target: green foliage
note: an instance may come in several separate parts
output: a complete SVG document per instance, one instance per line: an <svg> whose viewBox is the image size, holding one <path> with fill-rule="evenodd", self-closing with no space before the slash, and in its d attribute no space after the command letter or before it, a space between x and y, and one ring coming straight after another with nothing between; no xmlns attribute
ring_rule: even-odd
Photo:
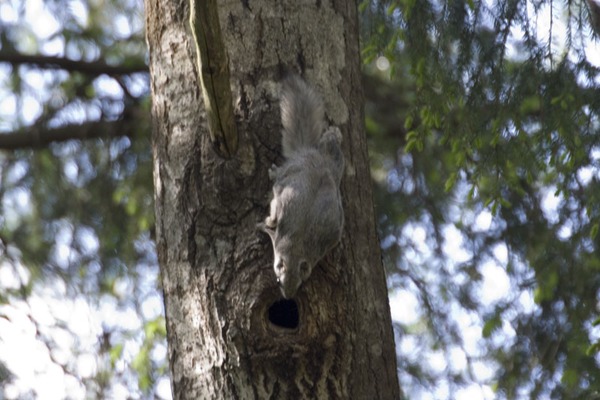
<svg viewBox="0 0 600 400"><path fill-rule="evenodd" d="M63 372L57 379L75 378L75 391L66 397L116 398L114 390L121 386L144 397L160 397L156 387L161 379L168 376L164 351L166 344L161 302L157 289L157 264L152 239L154 220L151 168L148 78L145 65L146 50L143 35L143 12L141 1L10 2L1 4L0 21L0 89L1 93L0 130L7 137L34 133L42 137L56 128L68 127L74 139L37 148L37 142L29 142L29 148L0 152L0 277L0 315L7 316L0 331L8 332L19 328L18 312L24 313L37 334L31 338L37 345L46 346L50 354L72 354L70 358L52 358L51 362ZM60 312L62 308L81 309L83 301L91 322L85 334L80 333L86 324ZM0 377L3 382L0 397L25 397L10 384L15 374L7 373ZM52 309L41 321L33 306L41 301L54 304L56 296L61 299L58 311ZM99 132L89 131L90 122L105 122L104 127L127 130ZM0 356L0 366L10 372L14 361ZM34 56L27 62L18 61L24 56ZM135 118L135 124L117 124ZM101 313L104 319L101 324L96 318ZM32 391L40 390L33 381ZM22 346L8 341L7 346Z"/></svg>
<svg viewBox="0 0 600 400"><path fill-rule="evenodd" d="M147 322L144 328L145 338L141 348L137 355L132 362L132 368L138 373L138 382L140 389L146 392L151 388L156 378L153 374L154 373L153 368L157 368L153 364L150 352L152 351L157 340L163 341L166 340L166 327L164 318L162 316ZM165 374L165 369L164 367L155 372Z"/></svg>
<svg viewBox="0 0 600 400"><path fill-rule="evenodd" d="M592 323L597 320L600 291L598 246L600 178L600 101L597 95L600 68L586 56L596 51L584 2L466 1L386 1L377 3L363 2L363 54L368 74L381 77L377 85L397 87L395 99L385 99L396 120L382 119L381 126L368 122L377 192L375 197L381 214L380 229L392 288L410 291L420 304L420 312L428 321L428 337L422 339L407 332L399 340L426 352L441 346L449 356L460 348L470 366L436 373L423 366L423 357L413 360L406 351L398 357L404 389L415 396L445 384L451 394L473 383L487 387L501 398L531 397L582 398L600 393L598 342L600 331ZM491 262L503 271L497 277L509 280L509 289L491 301L486 294L495 287L484 278ZM466 348L465 316L481 330L477 352ZM483 378L467 372L482 359L495 368L492 376ZM370 95L379 89L367 89L367 116L383 99ZM376 146L382 132L397 134L394 145ZM384 55L394 66L386 73L377 69L375 60ZM423 244L414 239L415 226L426 231Z"/></svg>

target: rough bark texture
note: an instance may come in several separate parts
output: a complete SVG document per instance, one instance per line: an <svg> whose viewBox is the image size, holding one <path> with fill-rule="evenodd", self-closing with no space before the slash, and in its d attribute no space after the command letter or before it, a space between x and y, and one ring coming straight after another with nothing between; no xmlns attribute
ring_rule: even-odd
<svg viewBox="0 0 600 400"><path fill-rule="evenodd" d="M399 399L394 345L386 287L375 226L363 120L356 7L355 0L281 1L221 1L218 8L229 59L240 141L238 153L230 160L219 159L210 145L197 76L188 22L188 5L185 1L146 0L147 26L153 99L154 142L154 175L157 224L157 243L165 301L172 379L175 399ZM272 251L269 238L255 227L267 214L272 189L267 172L272 163L280 164L280 119L276 85L284 71L298 71L323 95L329 121L341 128L347 167L342 184L346 222L342 243L316 268L308 282L301 287L294 303L279 303L280 309L271 306L281 298L272 269ZM282 322L282 317L291 317L297 305L298 321Z"/></svg>

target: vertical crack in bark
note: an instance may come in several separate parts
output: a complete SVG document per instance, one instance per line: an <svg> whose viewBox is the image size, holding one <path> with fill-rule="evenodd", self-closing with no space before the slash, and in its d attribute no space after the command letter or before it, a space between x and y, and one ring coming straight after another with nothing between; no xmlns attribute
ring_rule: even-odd
<svg viewBox="0 0 600 400"><path fill-rule="evenodd" d="M196 220L195 216L191 216L191 220L188 227L187 232L187 243L188 261L193 268L196 264L196 252L197 248L196 243L196 226L195 222Z"/></svg>

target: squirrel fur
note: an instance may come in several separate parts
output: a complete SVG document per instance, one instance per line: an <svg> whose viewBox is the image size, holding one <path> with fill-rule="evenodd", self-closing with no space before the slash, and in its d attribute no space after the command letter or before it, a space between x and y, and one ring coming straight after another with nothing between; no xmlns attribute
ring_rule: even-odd
<svg viewBox="0 0 600 400"><path fill-rule="evenodd" d="M282 149L285 160L280 167L273 165L269 171L270 178L274 181L273 190L273 198L270 204L270 215L258 226L270 236L274 251L274 270L284 298L294 297L302 283L308 279L317 263L340 241L343 228L344 220L340 191L340 183L344 169L344 160L341 148L341 131L336 127L326 128L323 102L316 92L299 77L293 76L283 81L280 101L282 124Z"/></svg>

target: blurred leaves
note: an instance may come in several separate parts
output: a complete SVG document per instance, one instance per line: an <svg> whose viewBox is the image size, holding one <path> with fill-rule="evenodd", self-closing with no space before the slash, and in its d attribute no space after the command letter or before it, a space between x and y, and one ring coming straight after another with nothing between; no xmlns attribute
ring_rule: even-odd
<svg viewBox="0 0 600 400"><path fill-rule="evenodd" d="M41 149L26 149L0 153L0 315L10 315L0 330L7 334L28 324L33 326L34 337L23 335L23 339L43 344L52 355L70 353L71 358L52 357L51 362L62 370L63 379L75 378L72 397L113 398L120 386L143 397L161 397L156 388L160 379L168 378L162 302L156 288L158 270L152 237L154 217L151 170L149 100L148 78L145 66L146 51L143 36L143 9L140 0L127 1L11 2L2 4L0 44L0 98L4 98L0 113L0 134L41 133L57 128L73 126L73 140L53 144ZM128 129L81 141L76 130L77 124L92 122L132 121L136 124L106 125ZM28 394L16 392L9 375L1 375L6 392L0 389L0 396L20 397ZM40 320L35 305L41 301L56 305ZM29 309L27 324L14 316ZM10 368L10 360L1 359ZM74 312L79 321L70 318Z"/></svg>
<svg viewBox="0 0 600 400"><path fill-rule="evenodd" d="M368 78L366 112L382 244L391 288L410 292L417 300L429 330L424 334L414 335L408 329L399 339L399 366L404 391L414 398L446 387L446 393L435 398L451 398L466 386L486 387L499 398L581 398L600 393L598 345L600 330L592 324L599 316L600 283L598 242L600 179L600 103L597 94L600 69L588 55L597 52L597 42L590 35L590 19L584 2L468 1L387 1L361 3L363 52ZM427 357L443 349L450 364L458 347L466 356L466 365L437 372L427 365ZM483 360L494 372L485 378L471 371ZM375 61L383 56L393 65L383 71ZM389 115L373 117L382 103ZM379 93L390 88L395 94L384 99ZM507 282L503 292L498 288L502 280ZM411 351L417 351L422 357L412 358ZM477 336L468 327L479 327Z"/></svg>

